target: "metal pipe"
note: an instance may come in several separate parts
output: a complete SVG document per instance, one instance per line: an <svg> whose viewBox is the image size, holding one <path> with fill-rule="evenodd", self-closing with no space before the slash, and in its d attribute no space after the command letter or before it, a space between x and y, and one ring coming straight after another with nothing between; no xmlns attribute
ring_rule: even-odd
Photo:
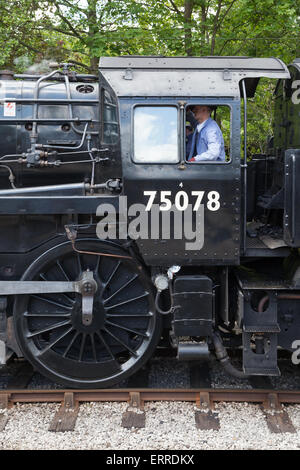
<svg viewBox="0 0 300 470"><path fill-rule="evenodd" d="M276 298L280 299L295 300L300 300L300 294L281 294Z"/></svg>
<svg viewBox="0 0 300 470"><path fill-rule="evenodd" d="M39 96L39 87L41 82L46 80L50 78L54 75L62 72L58 69L49 74L42 76L38 79L34 89L34 100L37 100ZM34 141L36 141L36 136L37 124L34 120L33 129L32 127L31 137L33 140L32 144L34 144ZM38 108L38 102L34 104L33 114L33 118L37 120Z"/></svg>
<svg viewBox="0 0 300 470"><path fill-rule="evenodd" d="M21 118L17 119L1 119L0 117L0 124L8 124L29 123L31 122L36 123L53 123L57 124L64 123L78 123L85 122L94 124L98 124L101 122L98 120L89 119L83 118L74 118L71 120L68 118L63 119L61 118L38 118L34 119L34 118L25 119ZM84 131L80 131L81 135ZM97 132L94 133L97 134Z"/></svg>
<svg viewBox="0 0 300 470"><path fill-rule="evenodd" d="M258 311L259 313L263 313L266 302L269 300L269 296L267 295L263 297L260 301L258 305Z"/></svg>
<svg viewBox="0 0 300 470"><path fill-rule="evenodd" d="M67 99L70 101L72 101L71 91L69 78L66 74L64 77L66 90ZM73 125L72 121L73 117L73 112L72 105L70 102L68 105L69 110L69 114L71 125L73 131L78 134L82 134L82 131L78 129ZM89 132L93 135L98 135L98 132L96 131L91 131Z"/></svg>
<svg viewBox="0 0 300 470"><path fill-rule="evenodd" d="M89 134L87 141L87 148L89 153L90 159L92 163L91 177L90 180L91 185L93 188L93 186L95 182L95 160L91 151L90 146L91 137ZM94 192L93 189L91 189L92 194Z"/></svg>
<svg viewBox="0 0 300 470"><path fill-rule="evenodd" d="M93 163L99 163L100 161L107 160L106 158L104 159L92 159L94 160L88 159L76 161L65 161L67 162L57 161L52 164L50 162L49 164L44 166L57 166L68 165L72 164L72 165L76 164L87 163L95 162ZM71 155L71 153L68 153L68 155ZM84 153L86 153L85 151Z"/></svg>
<svg viewBox="0 0 300 470"><path fill-rule="evenodd" d="M21 154L8 154L6 155L2 155L4 156L0 157L0 161L4 159L10 157L14 157L14 158L18 157L21 158L24 156ZM9 160L6 162L16 162L19 160Z"/></svg>
<svg viewBox="0 0 300 470"><path fill-rule="evenodd" d="M41 186L24 188L10 189L0 190L0 197L7 196L39 196L39 195L43 196L48 195L61 196L66 194L78 196L85 195L85 190L90 186L83 182L77 183L57 185Z"/></svg>
<svg viewBox="0 0 300 470"><path fill-rule="evenodd" d="M230 362L229 357L225 348L222 342L222 340L219 334L215 332L214 332L211 337L215 348L215 353L217 358L220 362L224 369L231 375L232 375L237 378L242 379L246 379L250 376L246 375L243 371L240 371L233 366Z"/></svg>
<svg viewBox="0 0 300 470"><path fill-rule="evenodd" d="M82 99L44 99L38 98L40 99L28 98L14 98L6 97L5 100L6 102L27 103L37 103L42 104L40 103L49 104L67 104L71 103L86 104L99 104L99 101L95 99L86 100Z"/></svg>
<svg viewBox="0 0 300 470"><path fill-rule="evenodd" d="M55 196L62 196L66 195L69 196L85 196L86 192L90 192L92 188L93 189L103 189L114 190L115 188L112 183L116 180L109 179L105 183L101 183L92 185L84 182L67 184L30 187L25 188L9 189L0 190L0 197L13 196L23 197L30 196L34 196L36 197L48 195ZM87 162L91 162L88 159Z"/></svg>
<svg viewBox="0 0 300 470"><path fill-rule="evenodd" d="M243 163L240 168L243 168L243 177L244 189L243 194L244 198L243 211L244 215L243 226L243 252L246 253L246 241L247 219L247 97L245 84L245 80L242 80L242 84L244 107L244 152Z"/></svg>
<svg viewBox="0 0 300 470"><path fill-rule="evenodd" d="M15 78L26 80L39 80L37 79L44 77L41 75L19 74L14 74L14 78L17 79ZM77 81L83 81L86 79L88 79L88 81L92 80L96 80L99 78L95 75L89 74L76 74L76 77ZM52 80L62 81L63 79L63 77L54 77L56 78L51 77Z"/></svg>
<svg viewBox="0 0 300 470"><path fill-rule="evenodd" d="M59 149L70 150L70 154L72 150L76 150L80 149L83 146L87 131L88 123L86 123L81 141L79 145L75 147L66 146L62 146L43 144L37 144L36 148Z"/></svg>
<svg viewBox="0 0 300 470"><path fill-rule="evenodd" d="M277 299L282 300L300 300L300 294L293 294L288 293L284 294L279 294L277 297ZM258 305L258 311L259 313L263 313L265 309L265 305L268 300L269 300L269 296L267 295L260 300L260 301Z"/></svg>
<svg viewBox="0 0 300 470"><path fill-rule="evenodd" d="M16 189L16 186L14 185L15 177L10 167L4 164L0 164L0 168L6 168L4 169L8 170L9 174L9 181L11 185L12 188L15 189Z"/></svg>

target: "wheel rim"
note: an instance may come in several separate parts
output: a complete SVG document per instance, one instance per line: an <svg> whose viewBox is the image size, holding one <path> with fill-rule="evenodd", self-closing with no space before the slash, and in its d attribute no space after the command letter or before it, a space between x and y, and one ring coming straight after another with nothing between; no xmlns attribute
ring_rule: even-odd
<svg viewBox="0 0 300 470"><path fill-rule="evenodd" d="M80 279L82 272L87 269L92 271L98 287L94 297L93 318L92 323L87 326L82 323L81 295L76 293L28 295L18 297L15 304L15 325L17 338L25 357L43 374L64 385L81 388L110 386L124 379L136 371L151 355L159 338L160 323L155 313L151 286L144 272L133 262L118 258L75 253L68 242L50 250L35 261L24 274L23 280L72 281ZM80 240L77 245L82 250L107 251L107 245L97 241Z"/></svg>

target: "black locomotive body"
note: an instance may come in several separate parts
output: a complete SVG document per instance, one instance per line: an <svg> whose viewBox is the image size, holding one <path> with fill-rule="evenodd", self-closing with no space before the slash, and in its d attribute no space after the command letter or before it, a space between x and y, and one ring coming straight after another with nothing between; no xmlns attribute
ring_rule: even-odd
<svg viewBox="0 0 300 470"><path fill-rule="evenodd" d="M120 57L100 59L99 77L77 75L66 65L45 76L5 76L0 87L0 361L3 365L12 353L25 357L43 374L68 387L110 387L134 373L150 358L158 344L169 344L176 348L179 360L204 359L213 351L227 370L238 377L253 375L278 375L277 355L279 349L290 351L295 362L300 344L300 267L298 251L300 244L300 222L297 210L298 196L297 176L300 171L299 110L299 60L288 68L280 60L230 57L187 58ZM277 79L274 138L270 142L267 155L247 156L247 97L253 97L260 77ZM226 161L189 162L186 155L186 126L190 109L196 105L210 106L224 133ZM243 350L242 371L232 367L227 352L231 347Z"/></svg>

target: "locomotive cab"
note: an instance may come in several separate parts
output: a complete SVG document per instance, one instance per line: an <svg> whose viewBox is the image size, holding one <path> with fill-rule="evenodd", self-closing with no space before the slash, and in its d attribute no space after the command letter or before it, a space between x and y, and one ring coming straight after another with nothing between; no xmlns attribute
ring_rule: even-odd
<svg viewBox="0 0 300 470"><path fill-rule="evenodd" d="M131 218L140 211L140 218L130 225L141 255L149 266L192 265L238 265L247 248L246 244L245 224L242 208L247 199L246 188L244 182L248 158L241 159L241 131L246 123L241 123L241 98L253 97L260 77L276 78L289 76L285 65L277 59L226 58L217 57L199 58L103 57L100 61L100 83L110 88L117 97L119 105L121 150L123 177L123 191L127 198L127 207L131 207ZM225 158L190 163L186 153L186 124L189 120L189 111L196 105L210 106L223 122L222 132L225 139ZM174 216L169 222L170 211ZM140 203L140 208L132 206Z"/></svg>

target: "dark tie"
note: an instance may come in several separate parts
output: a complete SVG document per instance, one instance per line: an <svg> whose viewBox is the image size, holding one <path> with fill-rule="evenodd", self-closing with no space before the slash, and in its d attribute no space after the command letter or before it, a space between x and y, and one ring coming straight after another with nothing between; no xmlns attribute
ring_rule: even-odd
<svg viewBox="0 0 300 470"><path fill-rule="evenodd" d="M195 136L194 145L192 157L195 157L197 154L197 147L199 139L199 134L200 134L197 129L195 132Z"/></svg>

